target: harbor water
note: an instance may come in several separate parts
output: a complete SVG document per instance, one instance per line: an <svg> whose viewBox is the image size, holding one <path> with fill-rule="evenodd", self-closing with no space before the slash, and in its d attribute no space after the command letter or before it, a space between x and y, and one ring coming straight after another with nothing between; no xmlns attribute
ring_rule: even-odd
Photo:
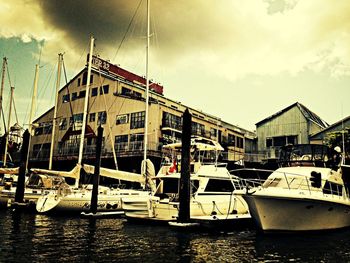
<svg viewBox="0 0 350 263"><path fill-rule="evenodd" d="M232 230L208 230L204 229L187 231L179 231L167 226L159 226L139 225L128 223L124 218L114 219L97 219L29 214L15 214L10 211L0 211L0 227L1 231L0 246L0 262L350 262L350 229L331 232L300 234L277 234L271 235L261 234L251 227Z"/></svg>

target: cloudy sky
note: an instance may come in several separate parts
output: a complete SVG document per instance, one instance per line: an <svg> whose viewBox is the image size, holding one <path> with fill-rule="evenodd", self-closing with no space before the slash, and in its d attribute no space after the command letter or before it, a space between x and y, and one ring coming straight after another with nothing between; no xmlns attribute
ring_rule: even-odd
<svg viewBox="0 0 350 263"><path fill-rule="evenodd" d="M151 0L151 22L152 26L150 75L153 80L162 84L166 96L189 106L217 116L226 121L251 130L255 130L255 123L298 101L331 124L350 114L350 0L215 0ZM11 83L15 86L15 99L20 125L27 123L35 65L40 57L39 105L36 114L36 118L53 105L57 55L63 52L68 80L84 67L91 33L96 37L96 53L103 58L141 75L145 75L146 0L0 0L0 53L8 58ZM5 100L9 92L6 87Z"/></svg>

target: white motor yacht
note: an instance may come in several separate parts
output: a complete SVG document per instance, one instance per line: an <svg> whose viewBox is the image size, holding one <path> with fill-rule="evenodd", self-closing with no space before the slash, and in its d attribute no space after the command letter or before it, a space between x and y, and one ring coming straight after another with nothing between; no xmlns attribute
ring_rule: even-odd
<svg viewBox="0 0 350 263"><path fill-rule="evenodd" d="M330 152L326 146L318 145L298 145L285 147L281 153L280 163L284 166L275 171L260 185L252 181L246 181L247 188L244 190L239 190L234 193L241 194L249 206L250 213L259 228L265 232L274 231L311 231L337 229L350 226L349 171L349 166L341 165L338 157L334 159L340 153L334 152Z"/></svg>
<svg viewBox="0 0 350 263"><path fill-rule="evenodd" d="M224 149L215 141L194 136L191 140L191 173L190 180L191 184L190 213L191 220L198 221L250 219L250 215L248 210L248 206L241 196L237 196L233 193L238 185L238 178L230 174L225 165L215 162L217 154ZM157 185L156 189L151 195L142 197L127 197L122 199L122 206L127 218L137 220L147 220L168 222L177 220L179 211L179 188L181 172L181 165L179 156L181 148L181 143L174 143L163 146L164 150L171 156L163 158L165 161L162 166L156 177Z"/></svg>

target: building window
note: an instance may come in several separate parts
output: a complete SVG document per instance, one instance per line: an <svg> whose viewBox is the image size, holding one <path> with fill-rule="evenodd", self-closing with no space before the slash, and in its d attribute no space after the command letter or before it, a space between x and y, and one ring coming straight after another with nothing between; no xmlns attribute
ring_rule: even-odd
<svg viewBox="0 0 350 263"><path fill-rule="evenodd" d="M130 95L132 93L131 90L125 87L122 87L121 95Z"/></svg>
<svg viewBox="0 0 350 263"><path fill-rule="evenodd" d="M141 98L142 96L143 95L139 92L134 91L133 94L133 96L137 98ZM151 100L153 98L150 97L149 99Z"/></svg>
<svg viewBox="0 0 350 263"><path fill-rule="evenodd" d="M143 128L145 124L145 111L140 112L132 113L131 112L131 116L130 127L132 129Z"/></svg>
<svg viewBox="0 0 350 263"><path fill-rule="evenodd" d="M118 135L120 136L115 136L115 151L120 152L120 151L124 151L128 150L128 135Z"/></svg>
<svg viewBox="0 0 350 263"><path fill-rule="evenodd" d="M87 83L87 72L84 72L83 75L82 81L82 85L86 85ZM91 73L90 80L90 84L93 83L93 76Z"/></svg>
<svg viewBox="0 0 350 263"><path fill-rule="evenodd" d="M238 137L237 135L236 140L236 147L239 148L243 148L244 147L243 144L243 138L242 137Z"/></svg>
<svg viewBox="0 0 350 263"><path fill-rule="evenodd" d="M72 101L76 100L78 97L77 92L73 92L72 95Z"/></svg>
<svg viewBox="0 0 350 263"><path fill-rule="evenodd" d="M162 127L167 127L171 128L182 131L182 118L173 114L167 112L163 112Z"/></svg>
<svg viewBox="0 0 350 263"><path fill-rule="evenodd" d="M82 126L83 117L83 113L78 113L80 114L75 114L71 117L70 118L70 126L73 126L74 124L74 130L77 130L81 128Z"/></svg>
<svg viewBox="0 0 350 263"><path fill-rule="evenodd" d="M92 88L91 95L91 97L97 96L98 94L98 88L96 87L94 88Z"/></svg>
<svg viewBox="0 0 350 263"><path fill-rule="evenodd" d="M217 135L217 129L211 128L210 129L210 136L212 137L216 137Z"/></svg>
<svg viewBox="0 0 350 263"><path fill-rule="evenodd" d="M197 135L205 135L205 126L203 124L195 123L197 122L192 122L192 134Z"/></svg>
<svg viewBox="0 0 350 263"><path fill-rule="evenodd" d="M89 118L89 122L95 122L96 118L96 113L90 113Z"/></svg>
<svg viewBox="0 0 350 263"><path fill-rule="evenodd" d="M100 95L107 94L109 93L109 85L105 85L101 87L100 88Z"/></svg>
<svg viewBox="0 0 350 263"><path fill-rule="evenodd" d="M288 144L292 144L293 145L297 144L298 140L298 136L296 135L292 135L288 136L279 136L270 138L266 138L266 147L280 147L284 146Z"/></svg>
<svg viewBox="0 0 350 263"><path fill-rule="evenodd" d="M292 136L294 135L290 136L287 136L287 144L292 144L293 145L297 144L297 136L296 135Z"/></svg>
<svg viewBox="0 0 350 263"><path fill-rule="evenodd" d="M118 135L120 136L115 136L115 144L120 143L127 143L128 141L128 135Z"/></svg>
<svg viewBox="0 0 350 263"><path fill-rule="evenodd" d="M51 134L52 130L52 123L39 123L39 127L35 129L35 135L50 134Z"/></svg>
<svg viewBox="0 0 350 263"><path fill-rule="evenodd" d="M116 118L116 125L120 124L124 124L128 123L128 114L125 114L121 115L117 115Z"/></svg>
<svg viewBox="0 0 350 263"><path fill-rule="evenodd" d="M278 146L280 147L286 145L286 136L277 136L279 137L274 137L273 140L273 146Z"/></svg>
<svg viewBox="0 0 350 263"><path fill-rule="evenodd" d="M273 143L272 145L272 138L266 138L266 147L272 147Z"/></svg>
<svg viewBox="0 0 350 263"><path fill-rule="evenodd" d="M62 118L60 121L59 126L59 130L65 130L67 127L67 119L66 118Z"/></svg>
<svg viewBox="0 0 350 263"><path fill-rule="evenodd" d="M142 150L143 148L144 134L131 134L130 137L130 150Z"/></svg>
<svg viewBox="0 0 350 263"><path fill-rule="evenodd" d="M87 81L87 72L84 72L83 74L82 81L82 85L86 85Z"/></svg>
<svg viewBox="0 0 350 263"><path fill-rule="evenodd" d="M39 128L35 128L35 134L34 132L35 136L36 136L44 134L43 133L43 128L41 127L37 127Z"/></svg>
<svg viewBox="0 0 350 263"><path fill-rule="evenodd" d="M107 115L106 111L102 111L104 112L98 112L98 125L103 124L105 124L106 123Z"/></svg>
<svg viewBox="0 0 350 263"><path fill-rule="evenodd" d="M70 94L66 94L64 95L63 95L62 99L62 103L65 103L70 101Z"/></svg>
<svg viewBox="0 0 350 263"><path fill-rule="evenodd" d="M83 90L79 92L79 98L85 98L86 92L87 91Z"/></svg>
<svg viewBox="0 0 350 263"><path fill-rule="evenodd" d="M81 79L79 77L78 80L78 85L77 86L79 87L81 83Z"/></svg>
<svg viewBox="0 0 350 263"><path fill-rule="evenodd" d="M228 134L228 146L235 146L235 135L231 134ZM238 139L240 138L238 137L237 137ZM237 141L238 143L238 140Z"/></svg>

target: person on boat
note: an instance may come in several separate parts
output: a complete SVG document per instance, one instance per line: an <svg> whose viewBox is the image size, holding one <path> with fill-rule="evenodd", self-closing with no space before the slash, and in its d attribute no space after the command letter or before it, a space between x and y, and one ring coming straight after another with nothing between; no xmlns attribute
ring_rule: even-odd
<svg viewBox="0 0 350 263"><path fill-rule="evenodd" d="M338 170L340 166L341 162L341 148L338 146L337 145L334 149L333 159L332 162L333 160L332 169L334 170Z"/></svg>

